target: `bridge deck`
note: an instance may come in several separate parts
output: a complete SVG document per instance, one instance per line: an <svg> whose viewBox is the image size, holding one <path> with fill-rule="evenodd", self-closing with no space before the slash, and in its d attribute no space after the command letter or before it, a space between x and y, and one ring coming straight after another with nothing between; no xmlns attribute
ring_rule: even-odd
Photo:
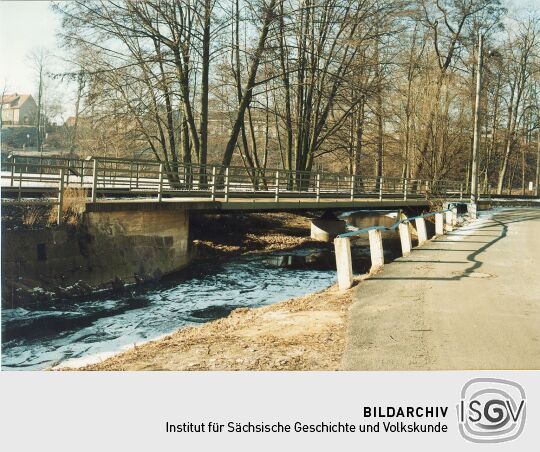
<svg viewBox="0 0 540 452"><path fill-rule="evenodd" d="M538 276L538 257L540 253L540 209L514 209L501 211L417 248L407 257L401 258L386 266L382 272L359 284L354 291L348 331L348 345L344 359L344 368L359 370L499 369L540 369L540 280Z"/></svg>
<svg viewBox="0 0 540 452"><path fill-rule="evenodd" d="M361 198L345 201L341 199L324 198L319 201L303 198L287 198L277 202L268 198L255 198L247 200L240 198L232 198L227 201L219 198L215 200L196 198L164 198L160 203L153 199L121 199L101 200L94 203L87 203L87 211L151 210L156 209L184 209L204 211L277 211L312 210L329 210L342 211L356 209L393 209L401 207L426 207L431 203L424 198L410 199L405 201L399 198L380 200L376 198Z"/></svg>

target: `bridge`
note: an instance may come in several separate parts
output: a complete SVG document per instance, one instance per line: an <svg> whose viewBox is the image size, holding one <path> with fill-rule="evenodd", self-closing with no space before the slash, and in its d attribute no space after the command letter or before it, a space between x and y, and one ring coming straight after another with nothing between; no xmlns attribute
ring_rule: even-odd
<svg viewBox="0 0 540 452"><path fill-rule="evenodd" d="M53 214L59 227L36 230L15 229L3 231L2 239L5 246L2 258L3 273L10 278L12 291L16 291L22 276L28 279L28 284L46 284L62 274L62 285L71 286L85 280L94 287L108 287L147 280L178 271L187 266L193 256L190 228L190 217L193 212L212 213L225 213L279 211L299 211L318 212L321 216L311 221L311 238L328 242L346 231L346 222L335 217L334 213L364 209L384 209L404 212L418 224L425 220L415 217L431 210L453 209L469 197L460 181L358 176L327 172L288 171L280 169L251 169L213 165L188 165L118 158L90 157L86 159L12 155L2 165L2 206L51 206L50 214L38 209L32 215L46 217L49 223ZM347 255L346 246L336 249L339 271L342 251ZM350 287L352 277L345 269L346 280L342 285ZM72 216L74 206L81 211L76 216ZM338 238L342 243L350 239ZM406 230L399 226L400 234ZM74 223L83 227L73 228Z"/></svg>
<svg viewBox="0 0 540 452"><path fill-rule="evenodd" d="M434 203L464 199L468 194L464 192L464 183L457 181L358 176L327 172L290 171L279 169L247 169L243 167L208 165L161 163L156 161L115 158L89 157L85 159L10 155L7 162L2 162L2 202L55 204L59 206L59 212L63 212L64 194L68 188L78 189L86 199L88 211L145 210L155 208L158 203L161 208L218 211L348 210L362 208L424 207Z"/></svg>

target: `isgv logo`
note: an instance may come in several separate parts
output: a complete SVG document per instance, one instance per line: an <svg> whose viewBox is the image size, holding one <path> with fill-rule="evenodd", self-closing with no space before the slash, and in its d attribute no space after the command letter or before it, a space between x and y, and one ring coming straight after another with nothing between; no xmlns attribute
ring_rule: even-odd
<svg viewBox="0 0 540 452"><path fill-rule="evenodd" d="M461 400L457 406L459 429L462 436L469 441L479 443L493 443L509 441L518 437L523 430L526 417L526 399L524 389L518 384L512 381L493 378L476 378L465 384L461 392Z"/></svg>

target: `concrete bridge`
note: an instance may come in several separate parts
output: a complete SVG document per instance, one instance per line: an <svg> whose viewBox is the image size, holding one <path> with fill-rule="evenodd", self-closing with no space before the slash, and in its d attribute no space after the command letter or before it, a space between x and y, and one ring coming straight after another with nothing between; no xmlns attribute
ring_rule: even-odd
<svg viewBox="0 0 540 452"><path fill-rule="evenodd" d="M129 213L143 215L151 211L153 220L160 211L169 217L175 210L181 219L187 217L190 211L221 212L258 211L306 211L335 212L359 209L422 209L453 200L462 200L466 195L463 183L457 181L355 176L337 173L323 172L289 171L274 169L248 169L241 167L224 167L212 165L183 165L176 163L116 158L90 157L83 159L10 155L7 162L2 163L2 203L48 204L57 205L57 222L62 223L67 197L75 196L86 203L86 213L107 212L112 219L112 212L120 212L125 220ZM339 233L345 226L327 213L312 227L317 237L329 237L327 233Z"/></svg>

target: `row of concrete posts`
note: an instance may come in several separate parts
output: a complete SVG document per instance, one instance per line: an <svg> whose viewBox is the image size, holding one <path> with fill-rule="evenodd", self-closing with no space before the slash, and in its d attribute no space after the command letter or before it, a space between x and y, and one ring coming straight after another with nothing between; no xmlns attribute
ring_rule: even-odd
<svg viewBox="0 0 540 452"><path fill-rule="evenodd" d="M418 239L418 247L428 240L425 218L433 215L435 218L435 237L444 235L445 232L449 232L453 230L457 222L457 209L453 208L448 210L409 219L404 219L399 222L398 228L403 256L409 255L412 250L412 243L410 223L414 221ZM334 239L337 272L338 284L340 290L346 290L353 286L353 277L351 247L351 237L338 237ZM384 254L382 236L382 230L389 229L382 227L372 227L367 230L369 241L371 264L371 272L384 266Z"/></svg>

